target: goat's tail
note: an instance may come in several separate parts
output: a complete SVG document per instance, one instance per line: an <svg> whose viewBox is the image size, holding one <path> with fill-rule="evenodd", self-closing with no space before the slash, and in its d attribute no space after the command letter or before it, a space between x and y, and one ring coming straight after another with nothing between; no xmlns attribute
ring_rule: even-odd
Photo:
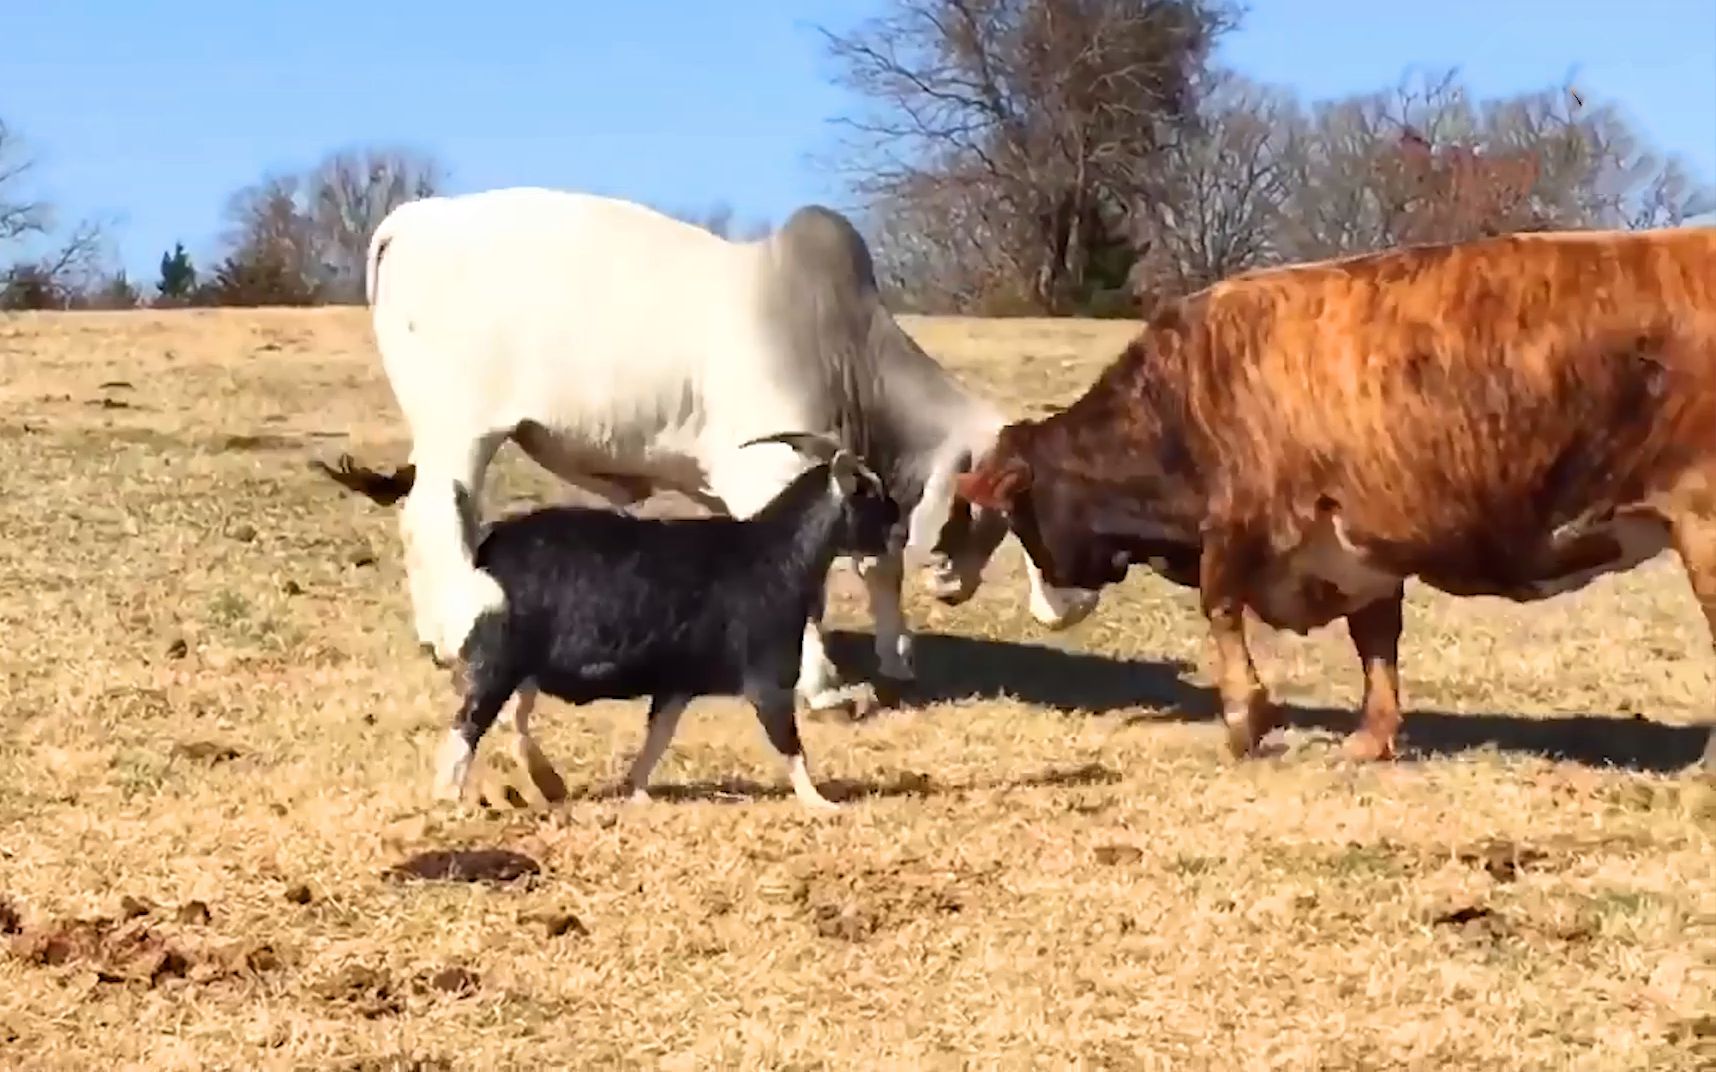
<svg viewBox="0 0 1716 1072"><path fill-rule="evenodd" d="M378 470L357 465L349 454L341 454L334 467L318 459L310 461L311 467L319 469L348 490L361 494L382 506L390 506L409 494L415 482L415 466L409 463L390 474L384 474Z"/></svg>

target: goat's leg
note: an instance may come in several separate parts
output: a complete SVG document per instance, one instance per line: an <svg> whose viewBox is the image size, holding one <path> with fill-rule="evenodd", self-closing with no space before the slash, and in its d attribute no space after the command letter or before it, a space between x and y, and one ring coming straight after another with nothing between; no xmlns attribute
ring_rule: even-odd
<svg viewBox="0 0 1716 1072"><path fill-rule="evenodd" d="M899 681L911 681L915 675L912 657L912 641L901 604L901 593L904 575L903 557L895 552L878 556L862 556L855 560L856 569L865 586L875 630L875 646L880 676Z"/></svg>
<svg viewBox="0 0 1716 1072"><path fill-rule="evenodd" d="M835 811L838 806L824 798L810 778L796 722L793 693L785 688L768 687L751 690L748 697L755 708L768 740L785 762L794 794L802 805L814 811Z"/></svg>
<svg viewBox="0 0 1716 1072"><path fill-rule="evenodd" d="M402 508L399 523L418 639L438 665L448 666L458 654L477 616L504 604L502 593L491 577L474 568L474 550L484 471L502 439L492 436L456 437L429 448L417 445L411 459L416 468L416 481Z"/></svg>
<svg viewBox="0 0 1716 1072"><path fill-rule="evenodd" d="M647 788L652 773L676 732L682 715L691 700L689 696L652 696L645 739L627 774L624 787L634 803L646 803L649 799Z"/></svg>
<svg viewBox="0 0 1716 1072"><path fill-rule="evenodd" d="M480 660L468 668L466 693L459 712L437 754L433 793L436 799L456 801L462 799L477 746L521 682L514 676L501 674L489 669Z"/></svg>
<svg viewBox="0 0 1716 1072"><path fill-rule="evenodd" d="M514 730L513 750L515 757L545 801L552 804L566 800L567 792L565 784L552 763L542 751L530 733L529 722L539 695L538 689L533 681L527 681L514 693L511 719Z"/></svg>

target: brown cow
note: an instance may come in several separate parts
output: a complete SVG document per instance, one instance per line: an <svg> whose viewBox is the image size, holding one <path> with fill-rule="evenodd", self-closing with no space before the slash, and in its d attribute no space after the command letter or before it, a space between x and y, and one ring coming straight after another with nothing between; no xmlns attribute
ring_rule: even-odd
<svg viewBox="0 0 1716 1072"><path fill-rule="evenodd" d="M1243 274L1205 289L1163 310L1075 403L1054 417L1011 424L958 489L971 502L1001 510L1051 586L1094 592L1144 562L1177 583L1198 588L1217 651L1217 674L1232 751L1247 755L1280 718L1256 675L1244 634L1242 610L1300 634L1344 616L1366 678L1361 726L1344 743L1354 759L1391 758L1400 723L1397 665L1404 579L1411 575L1447 593L1535 600L1578 589L1605 572L1629 569L1674 546L1716 636L1716 227L1672 230L1515 235L1454 245L1424 246ZM1704 763L1716 769L1715 730Z"/></svg>

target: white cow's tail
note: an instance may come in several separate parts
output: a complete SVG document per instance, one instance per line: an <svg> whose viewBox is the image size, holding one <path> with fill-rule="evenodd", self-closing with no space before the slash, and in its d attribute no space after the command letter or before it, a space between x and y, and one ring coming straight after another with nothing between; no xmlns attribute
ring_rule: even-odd
<svg viewBox="0 0 1716 1072"><path fill-rule="evenodd" d="M381 259L392 239L399 208L395 208L383 219L370 239L367 250L365 272L365 287L366 303L373 306L377 294L379 282L378 273Z"/></svg>

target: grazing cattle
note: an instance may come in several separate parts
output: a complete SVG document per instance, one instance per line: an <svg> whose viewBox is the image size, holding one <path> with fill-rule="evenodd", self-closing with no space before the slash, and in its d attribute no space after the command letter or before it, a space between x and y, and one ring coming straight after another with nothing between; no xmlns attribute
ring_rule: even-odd
<svg viewBox="0 0 1716 1072"><path fill-rule="evenodd" d="M1361 724L1344 745L1359 760L1393 756L1400 719L1397 665L1405 577L1450 593L1532 601L1579 589L1605 573L1633 568L1671 546L1677 551L1712 630L1716 634L1716 228L1686 228L1651 232L1523 234L1450 245L1422 246L1249 273L1214 285L1164 309L1076 402L1055 417L1010 425L958 486L962 498L1003 513L1050 585L1092 592L1146 563L1180 585L1197 587L1213 639L1231 749L1247 755L1279 719L1255 672L1242 625L1245 607L1271 626L1303 633L1344 616L1365 677ZM1716 733L1704 761L1716 767Z"/></svg>
<svg viewBox="0 0 1716 1072"><path fill-rule="evenodd" d="M928 586L947 604L968 599L1007 528L998 518L954 508L952 478L991 445L1004 419L997 409L962 386L906 335L880 302L868 247L846 218L818 206L799 209L775 234L756 242L732 242L634 203L534 187L409 201L384 218L369 248L367 283L376 338L388 380L410 428L412 461L396 480L346 465L341 482L382 502L409 493L400 521L417 637L443 663L457 652L476 616L500 599L493 582L476 571L454 507L454 487L463 485L480 505L484 471L498 448L509 439L558 476L624 507L660 488L679 490L713 509L746 518L767 503L806 463L780 444L742 450L739 444L785 426L826 432L873 467L907 515L884 551L857 559L876 624L876 650L884 677L912 678L910 641L900 604L905 551L931 553ZM821 601L807 621L799 690L815 708L841 700L820 634ZM1033 585L1033 607L1046 621L1078 610L1049 604L1044 587Z"/></svg>
<svg viewBox="0 0 1716 1072"><path fill-rule="evenodd" d="M605 510L565 506L537 509L493 524L476 550L475 565L498 586L503 598L477 617L462 647L464 699L437 763L436 796L458 799L479 741L514 694L517 756L547 797L559 796L564 786L529 734L529 719L539 690L571 703L650 697L647 736L626 778L633 798L646 798L650 774L670 742L686 705L701 695L745 695L753 705L771 744L786 762L793 789L801 804L814 809L833 808L810 780L796 726L793 698L806 622L836 553L881 554L900 515L875 474L831 439L787 432L755 441L785 444L817 461L750 518L645 519ZM463 511L474 509L462 487L455 490Z"/></svg>

